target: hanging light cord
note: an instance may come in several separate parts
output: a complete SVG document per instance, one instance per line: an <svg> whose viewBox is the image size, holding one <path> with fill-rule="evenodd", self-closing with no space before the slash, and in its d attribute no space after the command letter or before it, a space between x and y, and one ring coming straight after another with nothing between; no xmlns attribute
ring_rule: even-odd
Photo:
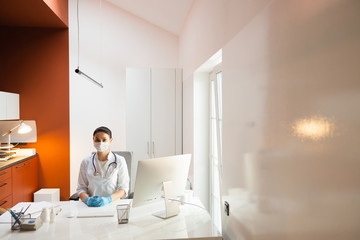
<svg viewBox="0 0 360 240"><path fill-rule="evenodd" d="M79 26L79 0L77 0L77 27L78 43L77 41L78 47L78 65L76 69L75 68L75 72L81 75L82 75L100 87L103 88L103 87L102 83L100 83L95 80L86 74L84 72L80 71L79 67L80 59L80 43L79 45L80 40L80 36L79 31L80 33Z"/></svg>
<svg viewBox="0 0 360 240"><path fill-rule="evenodd" d="M76 40L78 40L77 45L78 43L78 64L77 68L79 69L79 64L80 66L79 62L80 56L79 52L80 52L79 42L80 42L79 26L79 0L77 0L77 35L78 39Z"/></svg>

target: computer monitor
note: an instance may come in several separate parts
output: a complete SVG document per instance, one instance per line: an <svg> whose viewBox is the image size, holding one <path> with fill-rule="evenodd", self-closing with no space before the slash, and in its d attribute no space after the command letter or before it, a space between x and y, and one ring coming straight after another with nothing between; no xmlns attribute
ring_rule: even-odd
<svg viewBox="0 0 360 240"><path fill-rule="evenodd" d="M188 175L191 158L191 154L186 154L184 155L179 155L166 157L141 160L138 163L132 206L135 207L148 203L152 200L164 197L165 205L165 211L154 213L153 215L164 219L170 217L177 215L179 212L179 202L170 200L182 195L183 195Z"/></svg>

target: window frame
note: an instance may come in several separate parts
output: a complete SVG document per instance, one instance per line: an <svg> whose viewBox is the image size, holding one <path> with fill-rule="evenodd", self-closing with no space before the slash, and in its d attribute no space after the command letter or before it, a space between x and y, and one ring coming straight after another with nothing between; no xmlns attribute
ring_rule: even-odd
<svg viewBox="0 0 360 240"><path fill-rule="evenodd" d="M209 101L210 105L209 110L209 118L210 122L209 127L209 162L210 166L209 170L210 184L210 194L209 198L210 206L210 213L214 224L218 229L221 233L221 217L222 213L221 208L222 199L221 192L221 184L222 162L222 125L222 105L221 107L222 101L221 91L222 79L222 72L223 72L221 64L217 64L214 68L210 75L209 82L210 80L209 89ZM220 86L219 88L219 83L218 74L221 74ZM215 129L216 129L214 134L214 120L215 122ZM220 101L220 108L219 105L219 99ZM215 186L216 183L219 186ZM215 111L215 117L214 114L214 109ZM216 190L215 188L219 188Z"/></svg>

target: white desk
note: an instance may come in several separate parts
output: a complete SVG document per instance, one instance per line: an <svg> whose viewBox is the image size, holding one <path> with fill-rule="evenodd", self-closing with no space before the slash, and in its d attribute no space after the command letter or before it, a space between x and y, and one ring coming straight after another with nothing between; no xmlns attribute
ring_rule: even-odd
<svg viewBox="0 0 360 240"><path fill-rule="evenodd" d="M153 212L163 209L163 201L156 202L139 207L130 209L130 214L129 223L125 224L118 224L115 205L129 202L129 200L118 200L102 208L107 208L112 209L114 213L114 217L93 218L67 218L69 213L73 212L75 216L82 211L90 211L97 208L88 208L84 203L76 201L66 202L60 202L62 209L61 213L57 216L54 223L44 223L37 231L28 231L10 230L10 224L0 224L0 240L8 240L12 239L21 240L38 239L36 240L49 239L87 239L85 240L97 239L184 239L188 238L197 239L203 238L208 239L222 239L216 228L212 223L208 212L198 207L190 205L180 205L181 210L179 215L165 220L152 216ZM201 203L196 197L193 202L201 206Z"/></svg>

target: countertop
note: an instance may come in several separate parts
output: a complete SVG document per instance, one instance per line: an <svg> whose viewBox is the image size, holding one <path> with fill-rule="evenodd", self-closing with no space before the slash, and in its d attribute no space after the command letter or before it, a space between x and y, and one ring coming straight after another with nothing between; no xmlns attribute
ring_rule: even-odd
<svg viewBox="0 0 360 240"><path fill-rule="evenodd" d="M38 156L37 152L36 154L27 156L16 156L4 162L0 162L0 171L13 166L20 163L30 159L34 157Z"/></svg>

